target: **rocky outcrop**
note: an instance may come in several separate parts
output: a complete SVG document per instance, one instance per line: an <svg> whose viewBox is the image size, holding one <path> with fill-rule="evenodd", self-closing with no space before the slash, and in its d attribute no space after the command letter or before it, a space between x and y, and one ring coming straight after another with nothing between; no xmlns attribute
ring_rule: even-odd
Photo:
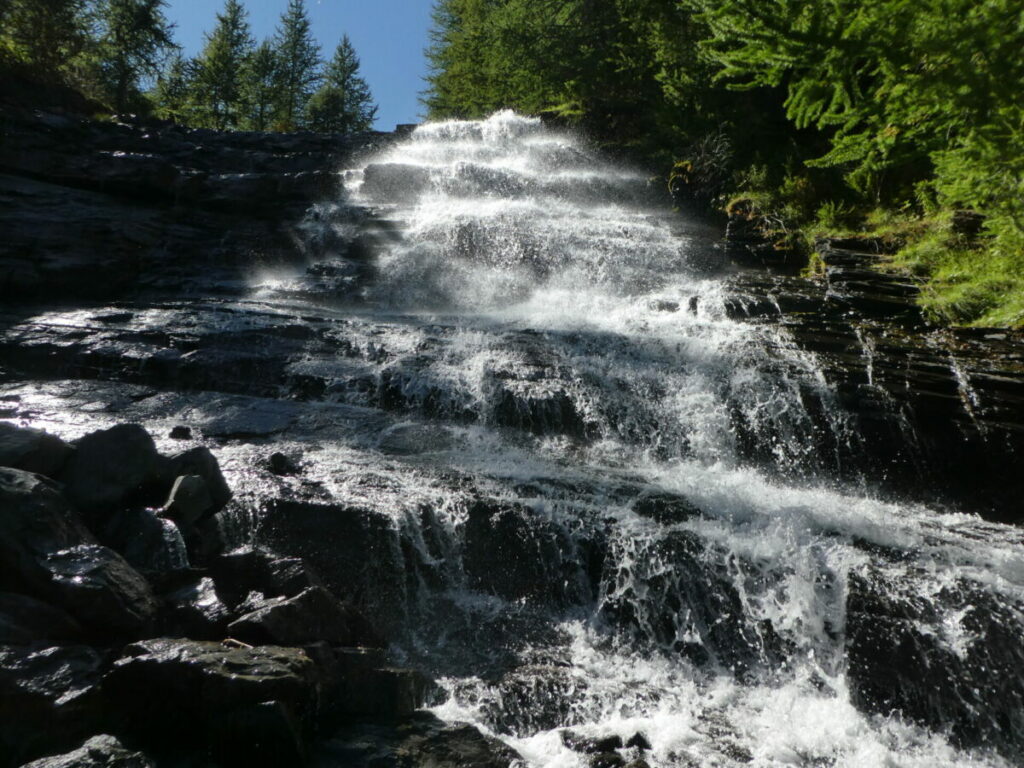
<svg viewBox="0 0 1024 768"><path fill-rule="evenodd" d="M356 137L308 134L220 133L155 122L108 123L0 104L0 207L5 223L0 252L0 296L6 301L48 297L106 299L147 291L186 290L202 285L206 290L237 292L246 273L257 263L268 266L302 259L294 228L309 204L337 188L339 178L330 170L355 151L390 140L387 134L368 134Z"/></svg>
<svg viewBox="0 0 1024 768"><path fill-rule="evenodd" d="M22 768L154 768L154 763L142 753L126 749L116 737L108 735L99 735L88 739L78 748L67 753L39 759L27 764Z"/></svg>
<svg viewBox="0 0 1024 768"><path fill-rule="evenodd" d="M902 591L876 567L863 568L850 576L846 634L853 702L864 711L887 716L895 712L927 727L946 729L960 746L994 748L1006 754L1019 754L1024 740L1024 689L1019 672L1024 661L1024 652L1018 639L1021 605L1001 605L967 579L955 579L930 601L910 591ZM958 627L942 626L942 613L951 608L961 616ZM997 710L985 705L996 700L999 704Z"/></svg>
<svg viewBox="0 0 1024 768"><path fill-rule="evenodd" d="M814 354L829 387L827 400L818 392L804 392L808 415L815 420L822 440L818 455L824 472L889 493L1006 522L1022 522L1018 500L1024 492L1024 477L1016 469L1024 452L1024 334L1008 329L937 328L929 326L915 302L918 288L905 274L880 268L884 259L872 241L825 241L817 244L824 270L817 280L745 272L731 281L736 293L730 301L731 314L759 324L782 325L785 341ZM837 433L834 419L838 413L851 420ZM748 451L760 459L756 439L750 439ZM746 428L741 419L736 425L741 436Z"/></svg>
<svg viewBox="0 0 1024 768"><path fill-rule="evenodd" d="M204 540L212 535L209 524L230 494L214 455L202 445L171 457L160 455L150 434L138 425L122 424L87 434L70 447L43 431L6 427L12 462L40 454L19 450L23 445L53 447L66 461L43 463L64 482L18 469L0 467L0 590L0 668L0 744L5 768L51 753L72 750L34 763L47 766L152 765L151 757L185 759L190 755L211 754L219 766L304 764L320 731L357 718L402 719L439 694L429 678L391 665L384 653L366 647L387 645L357 610L328 591L302 560L248 547L220 554ZM157 513L140 505L169 493L170 501ZM180 535L173 539L179 525L191 531L191 558ZM115 549L97 542L97 537L130 557L139 571ZM122 738L143 752L125 749L116 738ZM83 739L104 729L112 735Z"/></svg>

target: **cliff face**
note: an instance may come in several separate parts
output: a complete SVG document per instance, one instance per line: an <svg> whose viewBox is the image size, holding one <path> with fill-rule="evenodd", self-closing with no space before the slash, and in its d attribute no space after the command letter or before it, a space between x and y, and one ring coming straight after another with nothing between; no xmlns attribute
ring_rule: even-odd
<svg viewBox="0 0 1024 768"><path fill-rule="evenodd" d="M882 258L867 240L826 240L817 244L825 268L818 279L771 275L759 270L745 272L734 279L733 314L756 323L779 323L787 330L787 338L800 349L812 352L836 395L834 404L847 410L854 418L851 428L857 439L848 445L824 446L834 455L840 477L864 482L868 487L946 508L977 513L988 519L1018 523L1024 521L1021 503L1024 484L1019 470L1024 460L1024 332L1004 329L930 327L915 303L919 288L907 277L875 268ZM809 396L808 405L813 412L831 407Z"/></svg>
<svg viewBox="0 0 1024 768"><path fill-rule="evenodd" d="M0 109L0 209L5 213L0 258L5 268L0 280L0 298L57 301L85 298L99 300L132 297L142 291L235 290L242 277L258 267L291 262L300 256L295 228L307 206L330 195L337 188L339 168L357 153L391 140L389 134L369 134L353 137L310 134L221 133L166 124L99 123L75 117L9 107Z"/></svg>

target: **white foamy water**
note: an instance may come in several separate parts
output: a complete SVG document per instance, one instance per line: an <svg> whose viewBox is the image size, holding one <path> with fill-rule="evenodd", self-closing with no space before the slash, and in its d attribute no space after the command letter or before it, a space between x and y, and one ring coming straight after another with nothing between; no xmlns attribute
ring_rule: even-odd
<svg viewBox="0 0 1024 768"><path fill-rule="evenodd" d="M437 422L416 450L424 467L459 470L565 542L557 557L538 544L536 573L558 573L551 599L502 599L479 588L453 554L444 586L424 588L424 614L409 653L443 673L451 697L435 711L446 719L470 721L516 748L530 766L584 766L587 758L562 743L566 730L585 737L644 735L651 749L621 749L624 761L643 757L649 766L995 766L1019 764L1010 747L997 754L984 745L999 740L1001 709L1011 709L1007 728L1020 723L1020 701L1001 702L986 681L1005 672L1005 649L987 636L986 614L1024 627L1024 560L1018 531L874 497L830 479L841 452L856 453L858 440L812 356L795 348L782 329L730 320L722 278L699 269L708 256L708 236L663 208L641 174L605 163L581 141L509 112L481 121L428 124L346 176L351 201L399 224L400 236L377 252L366 301L377 324L364 340L354 328L349 343L392 351L374 375L391 377L393 397L417 414L380 438L381 445ZM917 633L901 647L937 663L936 681L906 695L964 700L959 710L938 701L930 728L889 711L866 712L854 690L875 676L885 683L907 658L862 659L851 626L850 612L882 608L901 617L888 631ZM466 535L467 508L450 499L439 516L455 553ZM647 497L684 501L700 512L637 513ZM512 658L498 671L484 663L492 643ZM562 562L597 548L603 555L598 567ZM954 746L976 720L983 733L969 749ZM477 642L455 641L451 622L463 622ZM430 620L441 602L458 617ZM401 487L394 503L421 492ZM898 651L883 638L870 648Z"/></svg>

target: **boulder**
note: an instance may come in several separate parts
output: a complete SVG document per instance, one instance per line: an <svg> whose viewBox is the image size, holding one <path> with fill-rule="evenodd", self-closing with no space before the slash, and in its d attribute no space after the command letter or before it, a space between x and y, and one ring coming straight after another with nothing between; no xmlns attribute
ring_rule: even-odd
<svg viewBox="0 0 1024 768"><path fill-rule="evenodd" d="M227 627L231 635L247 642L261 644L294 645L322 641L341 646L382 645L382 641L372 633L364 619L356 612L343 604L322 587L313 586L292 598L283 597L266 600L261 607L240 617Z"/></svg>
<svg viewBox="0 0 1024 768"><path fill-rule="evenodd" d="M312 728L318 704L318 670L312 659L301 649L267 646L256 648L183 639L157 638L129 645L103 683L126 729L151 742L178 745L190 744L210 750L226 765L252 765L253 751L231 752L241 743L261 744L268 738L275 748L288 752L291 732L297 741L304 738ZM266 762L257 758L259 764L299 764ZM301 744L296 744L293 751L302 753Z"/></svg>
<svg viewBox="0 0 1024 768"><path fill-rule="evenodd" d="M592 737L584 736L570 730L561 731L561 738L564 745L571 750L588 754L608 753L623 748L623 742L621 737L615 734L604 737Z"/></svg>
<svg viewBox="0 0 1024 768"><path fill-rule="evenodd" d="M357 718L373 718L379 720L391 721L409 716L421 707L443 703L446 694L432 679L414 670L390 666L383 650L366 648L334 648L322 642L305 646L304 650L314 661L320 671L322 696L321 717L323 724L329 727Z"/></svg>
<svg viewBox="0 0 1024 768"><path fill-rule="evenodd" d="M213 511L213 502L211 494L203 477L199 475L183 475L176 478L173 485L169 496L160 514L172 520L180 527L186 529L190 528L208 512Z"/></svg>
<svg viewBox="0 0 1024 768"><path fill-rule="evenodd" d="M42 758L22 766L22 768L154 768L154 763L142 753L126 749L116 737L109 735L99 735L89 739L78 748L66 753Z"/></svg>
<svg viewBox="0 0 1024 768"><path fill-rule="evenodd" d="M305 735L307 729L291 707L279 701L270 701L235 708L223 713L216 725L211 729L211 752L225 765L253 768L251 766L300 766L306 764L307 754Z"/></svg>
<svg viewBox="0 0 1024 768"><path fill-rule="evenodd" d="M588 573L588 555L580 550L570 534L528 506L481 499L470 505L463 533L464 549L464 567L469 583L473 588L511 600L525 599L556 604L575 604L589 602L592 598L592 574Z"/></svg>
<svg viewBox="0 0 1024 768"><path fill-rule="evenodd" d="M312 566L331 592L349 602L373 623L376 630L386 637L396 636L406 628L410 599L410 584L420 577L417 554L410 546L407 550L391 516L380 512L353 506L311 502L279 498L273 499L265 506L263 516L255 537L258 545L292 556L300 557Z"/></svg>
<svg viewBox="0 0 1024 768"><path fill-rule="evenodd" d="M220 640L228 636L227 627L233 616L231 609L223 602L213 579L205 575L193 582L177 588L164 597L165 609L164 613L166 634L204 640Z"/></svg>
<svg viewBox="0 0 1024 768"><path fill-rule="evenodd" d="M21 428L7 422L0 422L0 466L10 467L53 477L59 472L73 451L72 447L59 438L41 430L29 428Z"/></svg>
<svg viewBox="0 0 1024 768"><path fill-rule="evenodd" d="M218 511L230 500L232 493L221 471L217 460L210 450L204 446L199 446L173 456L166 462L164 469L165 477L172 480L180 476L197 475L203 479L212 504L211 511Z"/></svg>
<svg viewBox="0 0 1024 768"><path fill-rule="evenodd" d="M669 525L682 522L701 515L700 510L684 497L669 493L657 493L653 492L643 494L632 503L631 509L639 516L653 520L664 525Z"/></svg>
<svg viewBox="0 0 1024 768"><path fill-rule="evenodd" d="M5 755L12 766L54 751L72 748L90 733L95 733L102 714L102 700L100 686L104 665L101 657L94 649L83 646L52 647L39 649L11 646L0 646L0 755Z"/></svg>
<svg viewBox="0 0 1024 768"><path fill-rule="evenodd" d="M113 550L96 544L83 544L49 554L43 563L51 577L50 591L55 602L65 608L87 627L100 634L114 636L135 635L150 626L157 612L157 602L147 581Z"/></svg>
<svg viewBox="0 0 1024 768"><path fill-rule="evenodd" d="M93 537L59 491L56 483L42 476L15 469L0 468L0 588L40 596L50 594L50 573L43 563L48 554L69 547L94 542Z"/></svg>
<svg viewBox="0 0 1024 768"><path fill-rule="evenodd" d="M65 611L26 595L4 592L0 592L0 645L24 645L42 642L65 642L80 639L83 633L81 626Z"/></svg>
<svg viewBox="0 0 1024 768"><path fill-rule="evenodd" d="M846 633L846 647L851 700L860 710L885 716L896 713L923 726L943 730L957 746L993 748L1015 760L1024 748L1024 683L1019 672L1024 666L1024 647L1020 639L1024 632L1024 605L997 601L987 590L961 578L924 598L913 582L901 583L882 569L869 567L850 574L848 582ZM950 616L956 616L958 626L948 624Z"/></svg>
<svg viewBox="0 0 1024 768"><path fill-rule="evenodd" d="M243 547L219 556L210 562L209 570L217 582L218 593L231 606L237 606L253 592L271 596L295 597L308 588L321 585L320 581L301 558L283 557L257 548Z"/></svg>
<svg viewBox="0 0 1024 768"><path fill-rule="evenodd" d="M134 502L141 501L154 492L154 485L159 484L161 460L152 438L142 426L135 424L123 424L88 434L75 442L75 451L58 478L64 483L66 496L82 511L89 514L112 513Z"/></svg>
<svg viewBox="0 0 1024 768"><path fill-rule="evenodd" d="M573 703L581 683L569 667L555 664L527 664L504 674L494 687L494 695L483 702L481 709L489 726L499 733L525 737L541 731L553 730L571 721Z"/></svg>
<svg viewBox="0 0 1024 768"><path fill-rule="evenodd" d="M296 459L280 452L275 452L268 458L268 469L275 475L283 476L296 475L301 473L301 466Z"/></svg>
<svg viewBox="0 0 1024 768"><path fill-rule="evenodd" d="M340 730L320 746L311 764L317 768L329 768L343 765L347 768L373 768L377 766L399 765L428 766L432 768L512 768L523 763L522 758L514 750L495 738L483 734L470 724L447 724L428 712L418 712L409 717L392 722L364 722L354 723Z"/></svg>
<svg viewBox="0 0 1024 768"><path fill-rule="evenodd" d="M493 396L493 419L496 424L523 430L537 435L560 434L581 438L587 438L593 430L580 413L573 399L563 390L537 386L530 383L508 381Z"/></svg>
<svg viewBox="0 0 1024 768"><path fill-rule="evenodd" d="M158 517L152 509L125 509L114 514L100 532L103 543L120 553L130 565L149 576L166 575L186 568L190 565L183 536L173 521Z"/></svg>
<svg viewBox="0 0 1024 768"><path fill-rule="evenodd" d="M661 536L647 540L613 540L601 580L605 591L600 601L599 615L608 625L636 642L681 654L697 665L731 670L742 680L781 663L788 651L787 645L767 620L755 625L750 620L728 565L729 554L709 544L692 532L668 529ZM757 566L744 564L752 573Z"/></svg>

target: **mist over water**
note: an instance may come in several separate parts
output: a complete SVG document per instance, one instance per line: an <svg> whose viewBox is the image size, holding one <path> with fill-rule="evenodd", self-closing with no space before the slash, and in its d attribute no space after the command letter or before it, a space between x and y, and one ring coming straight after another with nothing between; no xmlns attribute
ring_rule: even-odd
<svg viewBox="0 0 1024 768"><path fill-rule="evenodd" d="M514 745L531 766L584 766L586 757L563 746L562 731L593 737L645 735L651 748L642 755L650 766L995 766L1020 764L998 734L1021 725L1018 702L1001 701L981 681L998 675L1009 651L987 632L982 613L1019 627L1024 621L1024 561L1019 530L882 499L834 480L840 450L856 453L860 442L812 356L790 344L783 327L740 322L727 315L728 280L707 268L711 235L669 211L641 173L609 164L579 140L512 113L500 113L485 121L429 124L345 175L348 202L394 224L394 235L378 246L360 310L378 322L372 342L403 352L403 365L388 370L395 393L418 414L379 441L421 435L415 458L426 470L452 469L475 479L475 490L436 511L449 556L422 547L444 578L419 588L408 641L397 650L440 676L451 697L435 711L444 718L468 721ZM864 617L881 605L894 606L929 646L913 648L934 661L939 694L963 706L930 705L937 719L970 710L972 722L951 719L928 728L886 713L867 714L854 690L900 666L899 658L865 659ZM513 552L511 586L481 576L469 558L472 545L497 554ZM485 494L504 506L482 526L472 511L472 493ZM480 537L525 536L528 545L479 545ZM413 539L427 537L415 521L403 520ZM970 749L956 747L967 732L981 734ZM410 499L431 489L411 487L395 492ZM826 406L817 419L807 412L811 399ZM623 748L625 762L642 754Z"/></svg>

